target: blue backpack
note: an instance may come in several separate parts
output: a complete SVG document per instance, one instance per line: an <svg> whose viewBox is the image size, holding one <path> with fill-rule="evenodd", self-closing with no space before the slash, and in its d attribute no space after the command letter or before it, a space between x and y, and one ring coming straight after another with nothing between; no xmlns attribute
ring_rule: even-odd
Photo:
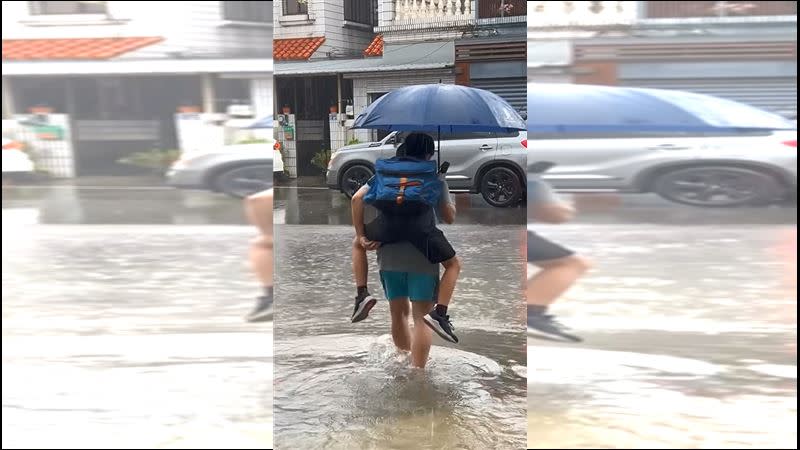
<svg viewBox="0 0 800 450"><path fill-rule="evenodd" d="M374 206L385 213L400 215L414 215L419 214L437 205L442 194L442 184L438 177L438 169L436 161L430 160L420 160L403 157L395 157L387 159L380 159L376 161L376 173L369 182L369 189L364 198L365 202Z"/></svg>

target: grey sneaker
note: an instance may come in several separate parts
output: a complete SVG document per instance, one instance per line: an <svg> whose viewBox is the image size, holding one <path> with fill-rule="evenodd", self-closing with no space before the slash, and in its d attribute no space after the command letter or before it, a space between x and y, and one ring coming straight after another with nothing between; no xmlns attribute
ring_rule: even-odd
<svg viewBox="0 0 800 450"><path fill-rule="evenodd" d="M569 328L558 322L553 315L545 314L528 314L527 325L527 331L529 336L549 340L554 340L568 342L582 342L582 338L568 332Z"/></svg>
<svg viewBox="0 0 800 450"><path fill-rule="evenodd" d="M273 319L273 301L272 297L264 296L259 297L255 308L245 317L248 322L258 322L269 321Z"/></svg>
<svg viewBox="0 0 800 450"><path fill-rule="evenodd" d="M375 305L377 303L377 299L367 292L366 292L355 297L355 304L351 318L351 322L354 323L359 322L367 318L370 311Z"/></svg>
<svg viewBox="0 0 800 450"><path fill-rule="evenodd" d="M449 315L441 315L434 309L424 317L424 322L443 339L452 343L458 343L458 339L453 331L454 327L450 321Z"/></svg>

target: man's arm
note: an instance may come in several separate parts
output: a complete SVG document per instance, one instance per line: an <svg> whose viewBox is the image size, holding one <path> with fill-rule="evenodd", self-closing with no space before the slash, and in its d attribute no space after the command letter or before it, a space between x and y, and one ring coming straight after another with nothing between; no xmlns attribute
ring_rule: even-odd
<svg viewBox="0 0 800 450"><path fill-rule="evenodd" d="M442 180L443 185L442 196L440 200L439 210L442 221L448 224L454 223L456 216L456 209L455 205L452 201L451 196L449 192L449 187L446 181Z"/></svg>

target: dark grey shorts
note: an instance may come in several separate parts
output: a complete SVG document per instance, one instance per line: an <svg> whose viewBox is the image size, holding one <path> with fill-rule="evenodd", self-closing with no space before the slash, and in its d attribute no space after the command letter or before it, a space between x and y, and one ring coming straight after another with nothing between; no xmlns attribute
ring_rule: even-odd
<svg viewBox="0 0 800 450"><path fill-rule="evenodd" d="M528 231L527 238L527 262L533 262L546 261L560 259L574 255L574 252L558 244L548 240L531 231Z"/></svg>

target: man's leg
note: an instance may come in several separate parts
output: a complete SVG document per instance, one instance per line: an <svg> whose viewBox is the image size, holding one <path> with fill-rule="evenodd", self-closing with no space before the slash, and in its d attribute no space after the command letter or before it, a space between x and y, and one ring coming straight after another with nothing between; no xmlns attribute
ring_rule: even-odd
<svg viewBox="0 0 800 450"><path fill-rule="evenodd" d="M272 319L273 286L273 190L269 189L248 197L245 201L245 211L250 224L256 226L260 235L251 242L249 252L249 258L254 274L262 286L263 292L254 311L247 317L252 322Z"/></svg>
<svg viewBox="0 0 800 450"><path fill-rule="evenodd" d="M397 348L403 351L411 351L412 346L411 342L411 331L409 325L410 304L407 297L400 297L390 300L391 328L391 333L393 341Z"/></svg>
<svg viewBox="0 0 800 450"><path fill-rule="evenodd" d="M412 366L419 368L424 368L427 363L432 342L431 331L426 324L424 319L433 307L433 302L419 301L413 301L411 302L414 325L413 335L411 343L411 360Z"/></svg>

